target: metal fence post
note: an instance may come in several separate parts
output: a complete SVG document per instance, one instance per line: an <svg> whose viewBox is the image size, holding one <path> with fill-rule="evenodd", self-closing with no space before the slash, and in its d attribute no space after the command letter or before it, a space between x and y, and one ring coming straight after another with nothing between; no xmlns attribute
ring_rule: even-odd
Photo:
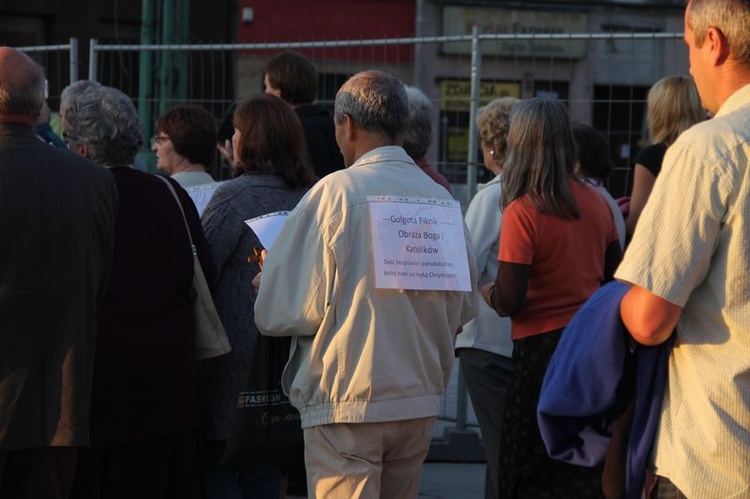
<svg viewBox="0 0 750 499"><path fill-rule="evenodd" d="M470 114L467 165L467 182L466 199L467 203L471 200L476 192L477 180L478 138L476 126L476 117L480 100L481 78L481 64L482 56L480 34L481 36L481 26L474 26L472 34L471 89Z"/></svg>
<svg viewBox="0 0 750 499"><path fill-rule="evenodd" d="M459 368L458 375L456 421L455 429L459 431L465 431L466 429L468 407L467 402L467 394L465 382L461 371Z"/></svg>
<svg viewBox="0 0 750 499"><path fill-rule="evenodd" d="M79 80L79 73L78 69L79 61L79 48L78 39L72 36L70 39L69 57L70 65L70 78L69 85Z"/></svg>
<svg viewBox="0 0 750 499"><path fill-rule="evenodd" d="M413 61L413 66L412 85L421 89L422 85L423 44L420 42L414 42ZM418 39L424 36L424 16L425 0L416 0L416 7L415 30L415 38Z"/></svg>
<svg viewBox="0 0 750 499"><path fill-rule="evenodd" d="M148 154L149 139L153 134L153 128L154 120L151 112L155 105L153 101L154 91L153 81L154 67L154 61L157 57L156 53L149 50L139 50L139 71L138 94L137 100L138 104L139 119L145 140L140 152L141 157L148 166L150 171L155 171L155 160L153 154ZM155 43L156 33L156 19L157 3L152 0L142 0L141 44L149 45Z"/></svg>
<svg viewBox="0 0 750 499"><path fill-rule="evenodd" d="M160 59L160 63L158 67L158 76L159 86L158 101L153 106L158 109L158 115L163 115L172 104L173 94L174 59L176 54L172 51L164 51L159 55ZM161 39L162 43L170 44L175 43L175 0L163 0L161 4L162 6L161 29Z"/></svg>
<svg viewBox="0 0 750 499"><path fill-rule="evenodd" d="M187 97L188 85L188 79L184 76L188 74L188 62L186 52L182 51L176 54L175 66L171 75L174 80L172 83L172 89L176 94L177 102L173 102L172 106L176 104L184 104ZM177 41L182 44L188 43L189 37L189 15L190 11L189 0L180 0L177 5L178 14L176 20L175 36Z"/></svg>
<svg viewBox="0 0 750 499"><path fill-rule="evenodd" d="M472 34L471 92L469 138L467 160L467 178L466 203L470 202L476 191L477 177L477 147L478 149L476 126L475 122L480 95L481 67L481 51L480 38L481 30L480 26L474 26ZM459 369L458 376L456 429L463 432L466 428L467 414L468 407L467 402L468 396L462 374Z"/></svg>
<svg viewBox="0 0 750 499"><path fill-rule="evenodd" d="M88 79L92 81L96 81L97 55L96 47L98 40L94 38L90 39L89 54L89 74Z"/></svg>

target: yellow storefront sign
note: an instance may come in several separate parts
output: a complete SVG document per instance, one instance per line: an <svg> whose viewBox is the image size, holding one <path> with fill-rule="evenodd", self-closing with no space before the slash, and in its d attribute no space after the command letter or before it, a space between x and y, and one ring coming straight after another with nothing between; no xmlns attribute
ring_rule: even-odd
<svg viewBox="0 0 750 499"><path fill-rule="evenodd" d="M469 128L461 128L456 127L448 129L447 144L447 161L452 162L461 162L466 160L468 152L469 132Z"/></svg>
<svg viewBox="0 0 750 499"><path fill-rule="evenodd" d="M439 83L440 100L439 105L441 111L446 111L469 112L470 108L471 92L471 80L444 80ZM502 82L482 82L480 85L480 105L484 105L497 98L509 96L520 98L521 92L520 83Z"/></svg>

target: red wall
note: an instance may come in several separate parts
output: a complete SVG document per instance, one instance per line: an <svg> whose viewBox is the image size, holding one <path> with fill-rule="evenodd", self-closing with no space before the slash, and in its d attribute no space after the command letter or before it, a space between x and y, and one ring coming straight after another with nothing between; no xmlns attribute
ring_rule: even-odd
<svg viewBox="0 0 750 499"><path fill-rule="evenodd" d="M238 43L280 41L303 41L354 40L378 38L413 37L415 21L415 0L240 0L238 15ZM373 57L390 62L409 63L412 58L412 51L409 45L382 48ZM347 59L347 53L358 48L298 50L319 58ZM241 20L242 9L248 7L253 8L254 20L244 24Z"/></svg>

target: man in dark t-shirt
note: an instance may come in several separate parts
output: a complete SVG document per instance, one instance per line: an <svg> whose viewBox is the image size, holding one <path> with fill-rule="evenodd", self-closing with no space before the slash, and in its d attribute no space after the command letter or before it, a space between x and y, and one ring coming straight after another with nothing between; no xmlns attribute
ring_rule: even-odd
<svg viewBox="0 0 750 499"><path fill-rule="evenodd" d="M318 74L312 63L299 53L286 51L275 56L267 62L264 71L264 91L279 97L292 107L299 118L304 130L307 146L316 175L321 178L329 173L344 168L342 157L335 139L334 123L329 111L321 105L313 103L318 94Z"/></svg>

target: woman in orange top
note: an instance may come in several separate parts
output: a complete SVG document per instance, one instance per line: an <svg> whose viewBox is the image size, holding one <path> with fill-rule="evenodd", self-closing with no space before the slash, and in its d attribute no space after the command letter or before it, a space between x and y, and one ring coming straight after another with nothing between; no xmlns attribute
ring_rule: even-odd
<svg viewBox="0 0 750 499"><path fill-rule="evenodd" d="M606 281L611 279L621 254L616 228L610 211L601 195L574 176L575 148L568 111L560 101L548 99L533 99L519 103L512 113L505 160L504 187L501 203L504 210L500 241L499 266L496 281L483 287L485 300L502 316L511 316L514 348L510 389L503 419L499 480L500 497L519 498L601 497L601 470L582 468L550 459L541 440L536 418L536 408L543 378L548 362L556 347L563 329L584 301Z"/></svg>

